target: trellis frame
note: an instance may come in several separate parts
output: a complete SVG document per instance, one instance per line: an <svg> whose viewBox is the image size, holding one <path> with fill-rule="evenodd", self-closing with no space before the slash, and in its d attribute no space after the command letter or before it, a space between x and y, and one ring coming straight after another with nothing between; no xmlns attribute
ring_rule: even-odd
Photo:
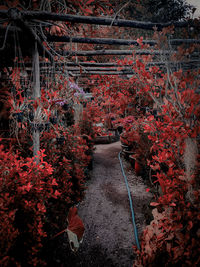
<svg viewBox="0 0 200 267"><path fill-rule="evenodd" d="M62 14L40 11L20 11L14 7L8 10L0 10L0 18L7 19L15 22L16 25L23 31L30 35L35 44L35 48L33 50L33 72L34 76L33 97L35 99L40 97L40 69L38 47L42 49L49 58L53 61L53 56L43 44L39 37L27 23L26 21L30 21L38 19L45 21L51 20L52 21L62 21L74 23L81 23L97 25L104 25L111 26L126 27L149 30L161 30L166 27L172 26L182 28L184 27L195 26L193 21L186 21L162 23L141 22L137 21L103 17L80 16L76 15ZM46 40L50 42L67 42L84 43L97 44L120 45L138 45L137 40L114 39L108 38L90 38L76 37L47 35ZM99 50L97 51L68 51L63 55L74 56L113 55L162 55L160 54L167 55L171 54L175 51L141 50ZM78 76L98 74L99 75L122 75L133 74L133 71L121 70L122 71L115 70L113 73L110 69L109 72L101 71L95 72L90 69L90 73L76 74L72 74ZM39 130L36 130L33 135L34 149L34 156L36 156L39 149ZM170 44L175 45L186 42L188 44L195 43L199 43L199 40L186 40L176 39L170 41ZM143 44L156 45L156 41L152 40L145 40Z"/></svg>

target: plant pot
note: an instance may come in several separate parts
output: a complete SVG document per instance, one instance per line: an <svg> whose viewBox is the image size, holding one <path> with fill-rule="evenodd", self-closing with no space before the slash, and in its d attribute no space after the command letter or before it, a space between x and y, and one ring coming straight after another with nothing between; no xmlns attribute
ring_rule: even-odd
<svg viewBox="0 0 200 267"><path fill-rule="evenodd" d="M121 152L124 154L125 159L127 159L128 160L130 155L133 155L134 153L135 152L131 151L125 149Z"/></svg>
<svg viewBox="0 0 200 267"><path fill-rule="evenodd" d="M140 163L136 160L135 161L135 171L136 175L140 175L141 171L141 167Z"/></svg>
<svg viewBox="0 0 200 267"><path fill-rule="evenodd" d="M129 155L129 160L133 168L135 168L135 155L131 154L133 155Z"/></svg>
<svg viewBox="0 0 200 267"><path fill-rule="evenodd" d="M13 118L14 116L18 122L22 122L23 121L24 113L25 112L17 112L13 114Z"/></svg>
<svg viewBox="0 0 200 267"><path fill-rule="evenodd" d="M122 150L127 150L128 151L129 150L129 146L125 144L121 144Z"/></svg>
<svg viewBox="0 0 200 267"><path fill-rule="evenodd" d="M55 117L50 117L49 122L50 120L50 124L51 122L54 126L57 122L57 118Z"/></svg>
<svg viewBox="0 0 200 267"><path fill-rule="evenodd" d="M68 110L69 106L68 104L64 104L63 106L62 104L62 109L66 111Z"/></svg>

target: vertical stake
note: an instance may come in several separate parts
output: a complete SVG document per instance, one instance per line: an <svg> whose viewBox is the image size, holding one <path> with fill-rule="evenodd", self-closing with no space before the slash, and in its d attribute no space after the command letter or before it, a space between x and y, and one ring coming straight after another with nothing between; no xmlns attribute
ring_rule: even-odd
<svg viewBox="0 0 200 267"><path fill-rule="evenodd" d="M37 44L37 42L35 39L35 42L33 50L33 56L32 54L33 60L33 99L36 100L40 98L41 97L40 86L40 75L39 56ZM39 121L37 121L37 115L39 112L40 108L39 105L36 110L34 110L33 132L33 156L36 157L38 154L39 149L40 151L40 138L39 125ZM36 162L39 163L39 158L36 158Z"/></svg>

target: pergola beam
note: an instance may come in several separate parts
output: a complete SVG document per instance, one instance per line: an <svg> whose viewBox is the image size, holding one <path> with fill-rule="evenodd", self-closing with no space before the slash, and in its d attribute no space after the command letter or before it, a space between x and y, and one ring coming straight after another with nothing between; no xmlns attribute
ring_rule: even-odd
<svg viewBox="0 0 200 267"><path fill-rule="evenodd" d="M67 42L78 43L97 44L116 45L134 45L138 46L139 45L137 41L138 40L123 39L103 38L93 38L77 37L63 36L51 35L47 35L47 41L52 42ZM190 44L200 44L200 40L194 39L171 39L173 40L169 40L169 42L171 45ZM143 44L147 44L151 46L153 46L157 44L158 42L154 40L143 40Z"/></svg>
<svg viewBox="0 0 200 267"><path fill-rule="evenodd" d="M171 54L176 51L164 50L163 51L157 50L96 50L94 51L64 51L63 54L65 56L89 56L106 55L134 55L132 54L141 55L166 55ZM62 52L59 51L58 53L62 55Z"/></svg>
<svg viewBox="0 0 200 267"><path fill-rule="evenodd" d="M79 68L65 67L65 70L68 71L73 71L77 72L76 71L80 72L82 68L82 70L83 74L85 70L86 72L91 71L120 71L118 70L127 71L131 71L133 70L129 67L130 68L123 68L123 66L118 66L120 67L115 68L117 67L112 68L114 67L110 68L102 67L93 67Z"/></svg>
<svg viewBox="0 0 200 267"><path fill-rule="evenodd" d="M61 21L75 23L93 24L100 25L116 26L121 27L126 27L143 29L148 30L154 30L156 27L159 31L166 27L173 25L178 28L181 28L186 27L194 24L190 21L172 21L164 23L142 22L141 21L127 20L105 17L84 16L65 14L59 14L50 12L42 11L20 11L21 16L24 20L28 20L37 19L45 21L51 20L52 21ZM9 14L9 10L0 10L0 18L10 18Z"/></svg>
<svg viewBox="0 0 200 267"><path fill-rule="evenodd" d="M133 45L137 46L139 45L137 40L127 39L123 39L103 38L95 38L79 37L61 36L48 34L45 39L45 41L52 42L65 42L70 43L68 42L77 43L97 44L116 45ZM172 45L191 44L200 44L200 40L198 39L172 39L167 41ZM151 46L155 46L158 42L155 40L143 40L143 44L147 44ZM9 31L21 31L21 29L16 27L11 26L10 28L9 26ZM6 27L0 25L0 30L5 32L7 27Z"/></svg>
<svg viewBox="0 0 200 267"><path fill-rule="evenodd" d="M61 70L58 65L57 67L56 65L55 69L48 66L45 66L41 67L41 71L43 72L48 70L52 72L52 71L56 71L57 73L62 72L62 73L66 71L70 72L73 74L88 74L94 72L112 72L110 73L117 72L121 72L125 73L129 72L133 73L132 66L134 66L135 62L131 65L117 65L117 63L115 67L104 67L106 66L102 65L99 67L94 66L90 67L78 66L79 67L66 66L68 65L61 66ZM151 66L158 66L162 68L166 68L167 65L171 65L169 66L173 68L180 67L185 68L193 66L199 67L200 63L200 60L193 60L189 61L181 61L177 62L173 61L163 62L150 62L145 65L147 68L145 69L147 69ZM31 71L31 67L26 67L26 71Z"/></svg>
<svg viewBox="0 0 200 267"><path fill-rule="evenodd" d="M124 27L136 28L148 30L154 30L156 27L159 31L166 27L173 25L180 28L186 27L193 24L191 21L172 21L165 23L161 23L145 22L130 20L126 20L114 18L104 17L84 16L65 14L59 14L50 12L42 11L20 11L20 12L22 19L26 20L30 20L35 19L46 21L50 20L53 21L61 21L75 23L93 24L100 25L102 25ZM0 10L0 17L3 18L9 18L9 10Z"/></svg>
<svg viewBox="0 0 200 267"><path fill-rule="evenodd" d="M130 67L136 63L134 62L131 64L126 64L124 65L116 63L106 62L105 63L101 62L100 63L94 62L59 62L55 61L54 63L56 67L56 68L63 67L67 68L74 67L83 67L86 69L89 67L94 67L92 68L99 67L103 67L101 68L108 67L106 68L111 67L109 68L116 67ZM172 65L187 64L200 64L200 59L196 60L178 61L170 61L166 63L168 64ZM40 62L40 65L41 69L46 68L51 68L51 67L50 63L46 62ZM167 64L164 62L158 61L155 61L147 63L147 65L165 65ZM27 67L31 66L31 64L30 62L26 62L25 65Z"/></svg>
<svg viewBox="0 0 200 267"><path fill-rule="evenodd" d="M92 71L80 73L80 72L78 73L70 72L70 70L68 74L73 77L82 77L90 75L130 75L135 73L132 71L105 71L107 72L103 71L105 72L101 71ZM58 73L60 72L56 72L54 73ZM42 74L42 71L41 72Z"/></svg>
<svg viewBox="0 0 200 267"><path fill-rule="evenodd" d="M137 40L129 40L121 39L103 38L89 38L79 37L61 36L51 35L47 35L47 41L52 42L67 42L78 43L97 44L117 45L138 45L138 44ZM151 45L156 45L157 43L156 41L152 40L144 40L143 43Z"/></svg>
<svg viewBox="0 0 200 267"><path fill-rule="evenodd" d="M130 71L110 71L106 72L98 71L91 71L89 72L77 73L73 73L74 78L75 77L78 76L85 77L83 76L94 75L132 75L136 72Z"/></svg>

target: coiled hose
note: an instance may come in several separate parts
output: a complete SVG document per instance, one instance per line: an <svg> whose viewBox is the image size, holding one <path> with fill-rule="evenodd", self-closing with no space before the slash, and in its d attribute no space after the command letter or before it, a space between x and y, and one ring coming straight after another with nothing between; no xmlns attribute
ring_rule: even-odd
<svg viewBox="0 0 200 267"><path fill-rule="evenodd" d="M130 204L130 207L132 216L132 220L133 224L134 232L136 243L138 250L140 250L140 246L139 242L138 233L135 221L135 216L133 207L133 203L130 190L128 183L127 178L125 174L123 164L121 158L121 152L123 151L120 151L118 155L118 156L120 163L121 169L125 182L128 193L129 200Z"/></svg>

